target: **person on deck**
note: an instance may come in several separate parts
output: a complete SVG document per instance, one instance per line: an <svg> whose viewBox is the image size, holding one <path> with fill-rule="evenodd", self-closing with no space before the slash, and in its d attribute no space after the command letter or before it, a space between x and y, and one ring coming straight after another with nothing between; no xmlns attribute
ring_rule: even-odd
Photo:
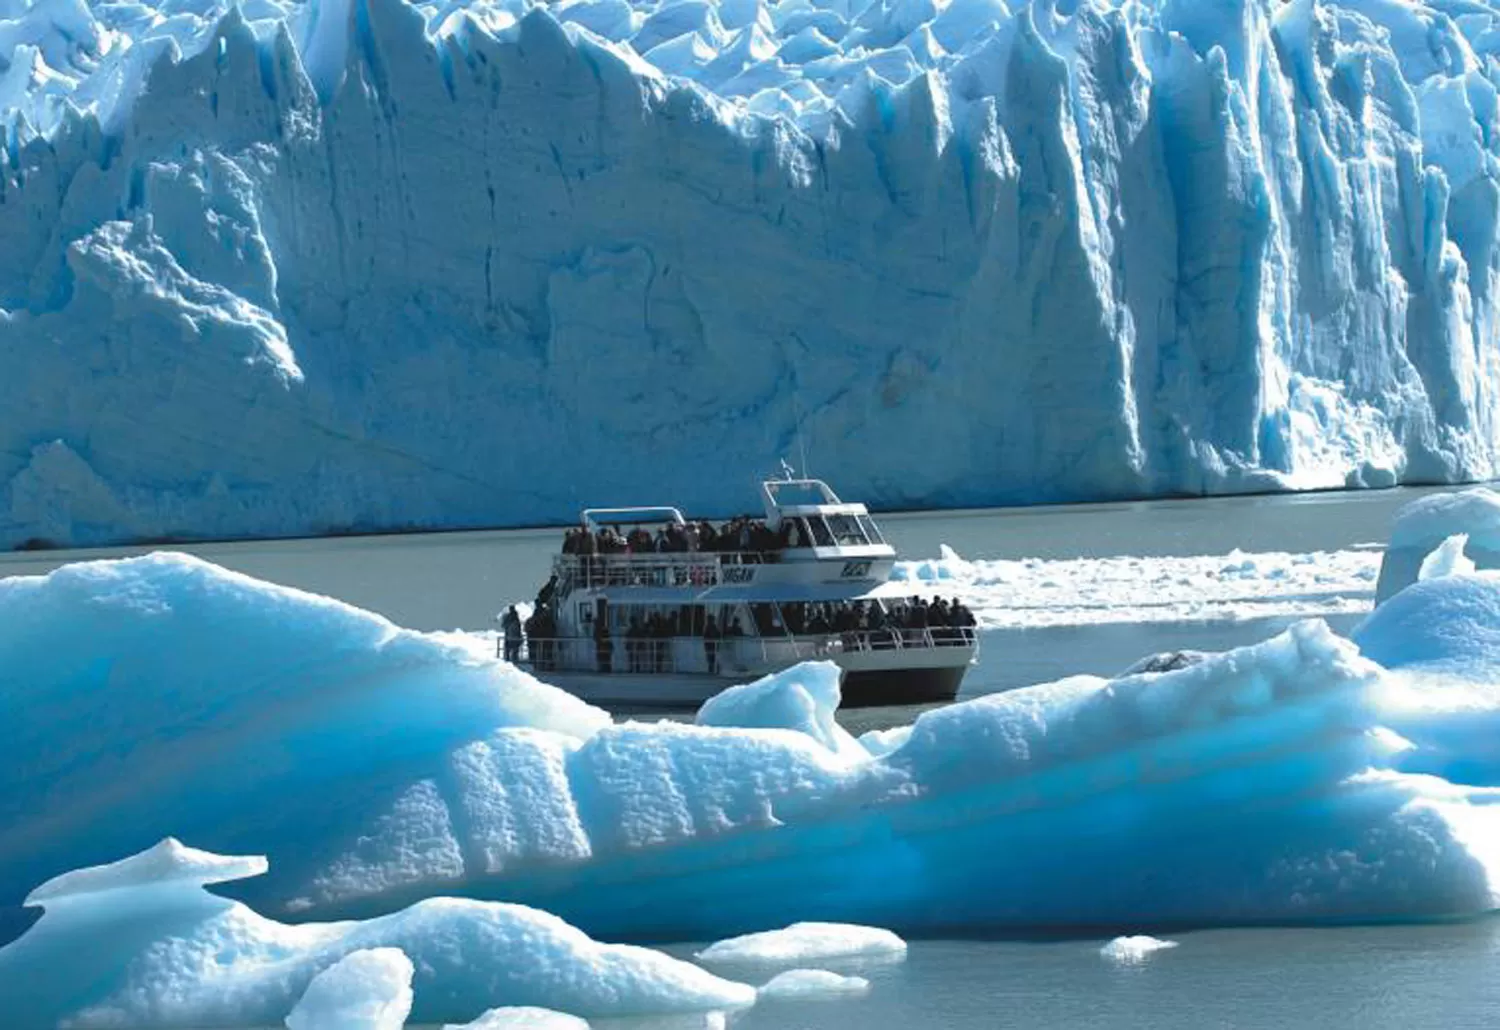
<svg viewBox="0 0 1500 1030"><path fill-rule="evenodd" d="M501 622L504 640L504 660L513 663L519 662L522 637L522 623L516 607L513 603L508 608L502 617Z"/></svg>
<svg viewBox="0 0 1500 1030"><path fill-rule="evenodd" d="M715 618L710 613L705 622L703 632L704 649L709 675L716 675L718 667L718 654L721 634Z"/></svg>

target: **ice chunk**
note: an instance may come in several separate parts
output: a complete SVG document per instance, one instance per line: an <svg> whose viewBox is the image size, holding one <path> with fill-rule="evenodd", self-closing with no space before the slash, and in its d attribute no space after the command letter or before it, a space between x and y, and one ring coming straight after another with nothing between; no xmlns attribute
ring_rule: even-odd
<svg viewBox="0 0 1500 1030"><path fill-rule="evenodd" d="M1406 771L1422 773L1465 784L1500 786L1500 755L1491 745L1500 733L1500 572L1488 571L1473 574L1429 578L1406 587L1371 614L1353 633L1362 653L1397 672L1383 684L1379 697L1382 721L1405 745L1392 753L1390 764Z"/></svg>
<svg viewBox="0 0 1500 1030"><path fill-rule="evenodd" d="M108 889L58 895L63 904L47 902L40 922L0 951L0 1005L15 1025L100 1024L167 1028L274 1024L286 1020L293 1029L399 1025L408 1007L416 1023L471 1018L495 1005L540 1006L599 1017L720 1012L753 1004L755 991L663 954L639 947L600 944L553 915L523 906L446 898L429 899L393 914L360 922L284 925L259 915L242 904L211 895L183 872L183 865L221 877L234 868L257 872L254 860L221 858L178 847L136 856L101 869L76 871L64 882L113 885ZM179 851L186 857L173 863L159 857Z"/></svg>
<svg viewBox="0 0 1500 1030"><path fill-rule="evenodd" d="M1363 654L1389 669L1416 669L1428 672L1485 680L1500 674L1500 572L1485 572L1467 575L1430 577L1407 587L1376 609L1352 634Z"/></svg>
<svg viewBox="0 0 1500 1030"><path fill-rule="evenodd" d="M1458 492L1433 494L1410 503L1398 511L1394 521L1390 541L1382 561L1376 595L1378 603L1382 603L1419 578L1421 566L1430 554L1452 536L1462 533L1466 538L1462 551L1479 569L1500 568L1500 494L1487 488L1479 487Z"/></svg>
<svg viewBox="0 0 1500 1030"><path fill-rule="evenodd" d="M823 661L803 663L785 671L764 677L752 683L729 688L706 701L697 713L696 723L706 726L795 730L805 734L840 756L853 760L866 758L868 753L836 720L835 715L841 699L841 670L834 662Z"/></svg>
<svg viewBox="0 0 1500 1030"><path fill-rule="evenodd" d="M411 1010L413 998L411 983L414 971L412 963L398 948L374 948L352 952L314 977L301 999L284 1021L289 1030L401 1030Z"/></svg>
<svg viewBox="0 0 1500 1030"><path fill-rule="evenodd" d="M871 985L867 979L856 976L844 976L830 971L814 969L793 969L778 974L759 988L758 997L762 999L789 1000L830 999L862 995L868 993Z"/></svg>
<svg viewBox="0 0 1500 1030"><path fill-rule="evenodd" d="M175 832L229 851L258 845L286 862L287 881L263 885L286 901L337 875L332 866L392 889L417 879L452 879L464 870L443 790L455 752L506 726L538 726L578 739L610 723L608 715L469 648L456 638L411 633L342 603L257 581L183 555L158 554L129 561L71 565L45 577L0 580L0 702L12 732L0 775L0 903L18 903L23 883L136 850ZM168 864L189 878L217 875L173 843L132 860ZM50 893L93 889L63 878L42 888ZM399 791L380 779L398 770L408 778ZM322 827L321 845L297 824ZM47 725L74 724L64 741ZM234 866L222 874L232 879L249 871ZM363 836L363 850L349 855L349 845ZM117 870L105 874L111 883L131 871Z"/></svg>
<svg viewBox="0 0 1500 1030"><path fill-rule="evenodd" d="M543 1008L524 1006L512 1006L491 1009L472 1022L463 1024L446 1024L442 1030L589 1030L589 1022L574 1016Z"/></svg>
<svg viewBox="0 0 1500 1030"><path fill-rule="evenodd" d="M858 741L873 757L880 757L889 754L903 745L910 736L911 726L899 726L884 730L870 730L859 736Z"/></svg>
<svg viewBox="0 0 1500 1030"><path fill-rule="evenodd" d="M221 856L185 846L173 838L167 838L144 852L103 866L80 869L53 878L31 892L26 899L26 905L53 905L82 898L97 903L96 896L110 892L150 887L203 886L234 881L263 874L268 866L263 856Z"/></svg>
<svg viewBox="0 0 1500 1030"><path fill-rule="evenodd" d="M1178 947L1178 942L1160 939L1145 935L1115 937L1100 949L1101 956L1110 961L1122 963L1139 963L1155 952Z"/></svg>
<svg viewBox="0 0 1500 1030"><path fill-rule="evenodd" d="M1466 574L1475 571L1475 563L1465 555L1464 551L1468 540L1467 534L1455 534L1450 536L1423 560L1418 573L1418 580L1424 580L1446 576Z"/></svg>
<svg viewBox="0 0 1500 1030"><path fill-rule="evenodd" d="M708 963L742 963L783 964L835 958L874 956L904 956L907 944L890 930L850 924L802 922L777 930L758 932L716 942L698 953L697 958Z"/></svg>

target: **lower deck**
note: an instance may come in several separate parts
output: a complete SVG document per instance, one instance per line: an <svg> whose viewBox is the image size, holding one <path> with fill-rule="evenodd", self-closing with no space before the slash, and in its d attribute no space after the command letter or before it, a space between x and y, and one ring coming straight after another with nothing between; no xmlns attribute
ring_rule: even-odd
<svg viewBox="0 0 1500 1030"><path fill-rule="evenodd" d="M830 660L841 666L843 707L952 701L978 651L975 631L955 628L850 633L813 637L734 637L711 641L698 637L603 639L567 638L533 639L513 645L517 653L507 656L525 663L538 678L592 703L617 707L695 707L726 688L789 668L801 661Z"/></svg>

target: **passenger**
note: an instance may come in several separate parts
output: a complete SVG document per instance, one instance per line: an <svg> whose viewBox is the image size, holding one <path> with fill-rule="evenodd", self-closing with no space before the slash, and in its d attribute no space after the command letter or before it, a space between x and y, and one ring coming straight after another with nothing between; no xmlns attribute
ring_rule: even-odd
<svg viewBox="0 0 1500 1030"><path fill-rule="evenodd" d="M534 604L534 611L548 607L556 596L557 586L557 576L552 574L537 595Z"/></svg>
<svg viewBox="0 0 1500 1030"><path fill-rule="evenodd" d="M717 551L719 543L717 533L713 526L705 520L699 522L698 526L700 550L707 552Z"/></svg>
<svg viewBox="0 0 1500 1030"><path fill-rule="evenodd" d="M513 603L508 607L501 620L504 642L504 660L513 663L519 662L522 637L522 622L516 607Z"/></svg>
<svg viewBox="0 0 1500 1030"><path fill-rule="evenodd" d="M661 673L671 672L670 651L671 625L667 617L653 614L651 626L653 671Z"/></svg>
<svg viewBox="0 0 1500 1030"><path fill-rule="evenodd" d="M710 614L706 619L702 635L707 666L710 675L717 675L718 665L718 654L721 635L715 618Z"/></svg>
<svg viewBox="0 0 1500 1030"><path fill-rule="evenodd" d="M643 671L642 651L642 639L643 633L640 621L638 616L632 615L626 635L626 643L627 667L631 673L638 673Z"/></svg>
<svg viewBox="0 0 1500 1030"><path fill-rule="evenodd" d="M594 634L597 668L599 672L608 673L612 672L612 642L604 619L597 619L594 626Z"/></svg>
<svg viewBox="0 0 1500 1030"><path fill-rule="evenodd" d="M869 637L873 648L880 649L889 649L894 646L889 627L888 617L882 605L877 602L871 605L868 614Z"/></svg>
<svg viewBox="0 0 1500 1030"><path fill-rule="evenodd" d="M529 654L534 668L540 670L548 670L554 667L556 642L556 625L551 606L538 608L528 623L532 628L526 628Z"/></svg>
<svg viewBox="0 0 1500 1030"><path fill-rule="evenodd" d="M596 556L598 552L596 537L585 528L581 528L576 531L575 538L575 553L579 556L581 569L585 584L589 586L597 585L599 566Z"/></svg>

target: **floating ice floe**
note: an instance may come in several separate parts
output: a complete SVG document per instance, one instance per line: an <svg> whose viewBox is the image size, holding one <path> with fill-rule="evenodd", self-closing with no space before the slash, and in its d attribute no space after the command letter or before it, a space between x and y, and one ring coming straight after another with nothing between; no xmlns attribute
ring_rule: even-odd
<svg viewBox="0 0 1500 1030"><path fill-rule="evenodd" d="M165 1030L206 1026L264 1026L288 1020L292 1030L398 1027L408 1007L415 1023L470 1019L498 1005L543 1006L586 1016L619 1017L717 1012L753 1005L756 991L650 949L598 943L553 915L522 906L449 898L424 900L396 913L356 922L285 925L205 890L203 885L257 872L265 861L212 856L167 839L148 851L103 867L78 871L42 885L27 900L46 909L36 925L0 951L0 1009L16 1027L103 1026Z"/></svg>
<svg viewBox="0 0 1500 1030"><path fill-rule="evenodd" d="M1160 939L1145 935L1133 935L1114 938L1100 949L1101 956L1110 961L1128 964L1143 962L1150 955L1159 951L1178 947L1178 942Z"/></svg>
<svg viewBox="0 0 1500 1030"><path fill-rule="evenodd" d="M868 993L871 985L867 979L857 976L845 976L827 970L811 969L792 969L778 974L759 988L757 994L759 999L786 1000L804 1000L833 999L859 996Z"/></svg>
<svg viewBox="0 0 1500 1030"><path fill-rule="evenodd" d="M802 922L780 929L753 933L717 942L697 953L698 960L710 963L743 963L782 964L841 958L880 956L905 956L907 944L897 935L888 930L866 926L812 922Z"/></svg>
<svg viewBox="0 0 1500 1030"><path fill-rule="evenodd" d="M1379 552L1369 549L1306 553L1270 552L1188 556L1122 556L1070 559L965 560L945 544L942 559L897 562L892 577L910 582L914 593L958 598L976 612L982 626L988 629L1155 622L1188 622L1345 615L1369 610L1381 560Z"/></svg>

